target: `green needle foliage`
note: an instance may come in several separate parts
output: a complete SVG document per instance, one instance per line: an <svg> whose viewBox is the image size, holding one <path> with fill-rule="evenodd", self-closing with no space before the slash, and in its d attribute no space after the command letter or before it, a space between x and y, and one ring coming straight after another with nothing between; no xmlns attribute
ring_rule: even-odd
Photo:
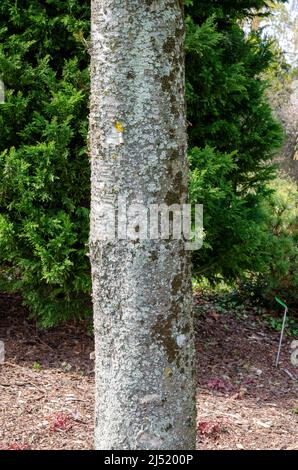
<svg viewBox="0 0 298 470"><path fill-rule="evenodd" d="M214 282L221 276L227 281L234 281L249 271L263 271L266 261L263 251L266 235L265 223L267 218L262 203L269 193L268 182L275 177L274 168L270 162L274 153L282 143L282 132L279 123L274 119L265 95L266 84L260 78L270 65L273 58L271 44L256 33L245 36L238 20L247 14L247 8L263 6L265 2L207 2L195 1L189 9L186 21L188 34L186 41L187 63L187 86L191 170L190 181L191 202L204 204L205 243L202 249L194 254L194 273L198 276L203 275Z"/></svg>
<svg viewBox="0 0 298 470"><path fill-rule="evenodd" d="M79 316L85 313L90 290L90 279L86 245L88 237L89 197L89 164L86 149L89 84L88 69L88 56L84 37L89 35L89 2L46 0L15 1L3 0L0 6L0 75L6 86L6 102L0 106L0 258L6 274L13 280L13 287L21 289L26 303L42 325L49 326L64 320L75 314Z"/></svg>

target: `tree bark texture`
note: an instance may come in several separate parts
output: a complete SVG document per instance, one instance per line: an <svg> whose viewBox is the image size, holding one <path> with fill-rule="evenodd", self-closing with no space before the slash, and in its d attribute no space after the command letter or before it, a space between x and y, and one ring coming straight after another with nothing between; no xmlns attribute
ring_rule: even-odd
<svg viewBox="0 0 298 470"><path fill-rule="evenodd" d="M92 0L91 72L91 102L89 135L92 172L90 255L92 270L96 366L95 449L169 449L193 449L195 445L195 405L194 344L190 260L182 240L129 240L124 239L104 240L105 227L101 221L103 204L116 204L118 197L126 198L127 204L140 203L147 205L164 203L168 205L187 202L187 147L184 84L184 29L182 0Z"/></svg>

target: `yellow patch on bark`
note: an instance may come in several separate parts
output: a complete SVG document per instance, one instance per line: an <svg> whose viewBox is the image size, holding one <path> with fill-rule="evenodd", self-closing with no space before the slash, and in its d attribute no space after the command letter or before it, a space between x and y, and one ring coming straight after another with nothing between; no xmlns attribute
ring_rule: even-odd
<svg viewBox="0 0 298 470"><path fill-rule="evenodd" d="M122 124L118 121L116 121L116 123L114 125L115 129L120 133L123 133L124 132L124 128Z"/></svg>

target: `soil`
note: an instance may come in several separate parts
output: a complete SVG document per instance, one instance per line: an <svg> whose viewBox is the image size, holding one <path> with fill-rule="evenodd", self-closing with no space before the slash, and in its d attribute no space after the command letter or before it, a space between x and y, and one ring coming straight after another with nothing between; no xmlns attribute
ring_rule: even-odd
<svg viewBox="0 0 298 470"><path fill-rule="evenodd" d="M271 330L263 323L256 319L253 312L240 315L232 311L219 312L213 304L198 295L196 299L197 309L196 327L197 331L198 371L198 420L197 449L298 449L297 423L298 419L297 399L298 371L291 363L290 359L292 338L285 338L279 369L273 366L278 345L279 333ZM74 450L93 449L94 363L90 356L93 350L93 339L87 332L86 324L73 324L48 330L38 330L33 321L28 321L28 314L19 296L0 292L0 338L5 344L5 363L0 366L0 449L25 450L65 449Z"/></svg>

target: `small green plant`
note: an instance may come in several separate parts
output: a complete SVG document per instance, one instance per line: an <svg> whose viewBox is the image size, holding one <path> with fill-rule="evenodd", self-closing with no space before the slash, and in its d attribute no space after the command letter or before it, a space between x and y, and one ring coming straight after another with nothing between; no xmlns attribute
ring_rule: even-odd
<svg viewBox="0 0 298 470"><path fill-rule="evenodd" d="M39 371L41 370L41 366L40 363L36 362L34 362L32 366L32 368L33 370L38 372Z"/></svg>
<svg viewBox="0 0 298 470"><path fill-rule="evenodd" d="M293 319L291 319L287 318L286 323L285 335L288 336L297 336L298 334L298 326L297 322ZM270 316L267 320L268 325L273 329L278 332L280 332L282 328L282 325L283 319Z"/></svg>

